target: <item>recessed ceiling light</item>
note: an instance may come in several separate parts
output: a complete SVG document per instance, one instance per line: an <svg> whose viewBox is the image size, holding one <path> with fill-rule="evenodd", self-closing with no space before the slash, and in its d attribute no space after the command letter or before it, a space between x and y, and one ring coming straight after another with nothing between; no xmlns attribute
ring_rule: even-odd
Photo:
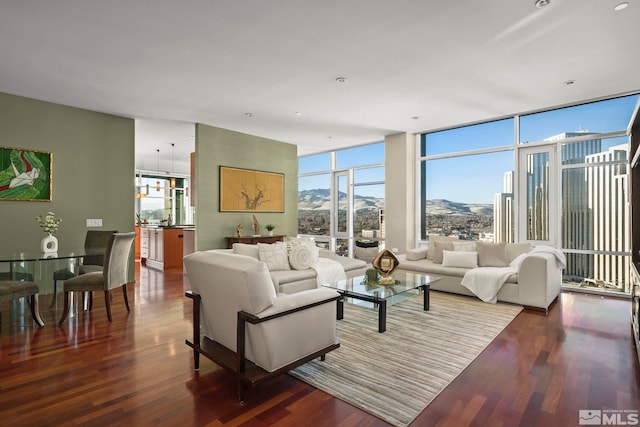
<svg viewBox="0 0 640 427"><path fill-rule="evenodd" d="M334 137L330 136L327 136L326 139L331 139Z"/></svg>
<svg viewBox="0 0 640 427"><path fill-rule="evenodd" d="M418 120L419 118L419 116L412 116L411 118L414 120Z"/></svg>
<svg viewBox="0 0 640 427"><path fill-rule="evenodd" d="M336 82L341 83L345 83L347 79L344 77L338 77L334 80L336 80Z"/></svg>
<svg viewBox="0 0 640 427"><path fill-rule="evenodd" d="M536 0L535 2L535 6L538 8L543 8L547 6L551 3L551 0Z"/></svg>
<svg viewBox="0 0 640 427"><path fill-rule="evenodd" d="M576 81L574 80L568 80L563 83L566 85L572 85L576 83Z"/></svg>
<svg viewBox="0 0 640 427"><path fill-rule="evenodd" d="M628 7L629 5L629 3L627 2L622 2L614 7L615 12L616 11L619 11L624 9Z"/></svg>
<svg viewBox="0 0 640 427"><path fill-rule="evenodd" d="M300 116L302 115L302 112L296 112L295 115Z"/></svg>
<svg viewBox="0 0 640 427"><path fill-rule="evenodd" d="M254 113L249 112L245 113L245 117L250 118L251 118L255 115L252 114Z"/></svg>

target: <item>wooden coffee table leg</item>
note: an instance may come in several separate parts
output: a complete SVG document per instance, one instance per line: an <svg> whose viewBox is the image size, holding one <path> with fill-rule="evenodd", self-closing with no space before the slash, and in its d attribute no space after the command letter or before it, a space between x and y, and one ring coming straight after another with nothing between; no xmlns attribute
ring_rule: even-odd
<svg viewBox="0 0 640 427"><path fill-rule="evenodd" d="M378 303L379 305L378 309L379 313L379 320L378 329L379 333L382 333L386 331L386 316L387 302L386 300L382 300Z"/></svg>

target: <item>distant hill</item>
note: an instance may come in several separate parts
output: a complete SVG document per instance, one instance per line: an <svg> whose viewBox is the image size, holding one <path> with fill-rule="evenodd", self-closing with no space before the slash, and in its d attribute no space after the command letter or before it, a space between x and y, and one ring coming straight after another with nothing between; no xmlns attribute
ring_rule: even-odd
<svg viewBox="0 0 640 427"><path fill-rule="evenodd" d="M326 189L315 189L311 190L305 190L298 193L298 206L299 210L330 210L330 190ZM384 208L384 199L374 197L355 195L354 198L355 209L378 208ZM340 192L340 197L346 197L345 193Z"/></svg>
<svg viewBox="0 0 640 427"><path fill-rule="evenodd" d="M472 204L456 202L443 199L427 200L427 213L434 215L493 215L493 204ZM299 192L298 199L298 206L300 210L330 210L330 190L326 189L314 189ZM384 200L380 198L354 195L355 209L376 208L384 208ZM340 193L342 197L346 194Z"/></svg>
<svg viewBox="0 0 640 427"><path fill-rule="evenodd" d="M427 200L426 210L427 214L436 215L487 215L492 216L494 210L492 204L471 204L451 201L443 199L435 199L431 200Z"/></svg>

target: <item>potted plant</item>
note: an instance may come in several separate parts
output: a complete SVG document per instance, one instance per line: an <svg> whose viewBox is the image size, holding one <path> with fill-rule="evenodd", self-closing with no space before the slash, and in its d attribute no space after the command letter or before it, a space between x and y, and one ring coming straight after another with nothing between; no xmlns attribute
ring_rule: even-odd
<svg viewBox="0 0 640 427"><path fill-rule="evenodd" d="M271 224L268 224L264 227L267 229L268 233L269 236L273 236L273 230L275 229L275 225Z"/></svg>

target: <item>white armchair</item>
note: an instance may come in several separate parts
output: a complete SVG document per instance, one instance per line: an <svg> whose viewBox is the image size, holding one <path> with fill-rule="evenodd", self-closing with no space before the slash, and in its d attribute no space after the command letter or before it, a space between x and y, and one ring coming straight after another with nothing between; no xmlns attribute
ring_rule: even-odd
<svg viewBox="0 0 640 427"><path fill-rule="evenodd" d="M193 340L185 342L194 350L194 369L199 370L199 354L203 355L233 373L237 378L239 400L243 401L245 389L318 357L324 360L325 354L339 347L336 335L336 300L341 297L337 292L327 289L314 289L292 294L277 294L266 265L255 258L218 251L202 251L185 256L184 262L192 290L185 295L193 300Z"/></svg>

